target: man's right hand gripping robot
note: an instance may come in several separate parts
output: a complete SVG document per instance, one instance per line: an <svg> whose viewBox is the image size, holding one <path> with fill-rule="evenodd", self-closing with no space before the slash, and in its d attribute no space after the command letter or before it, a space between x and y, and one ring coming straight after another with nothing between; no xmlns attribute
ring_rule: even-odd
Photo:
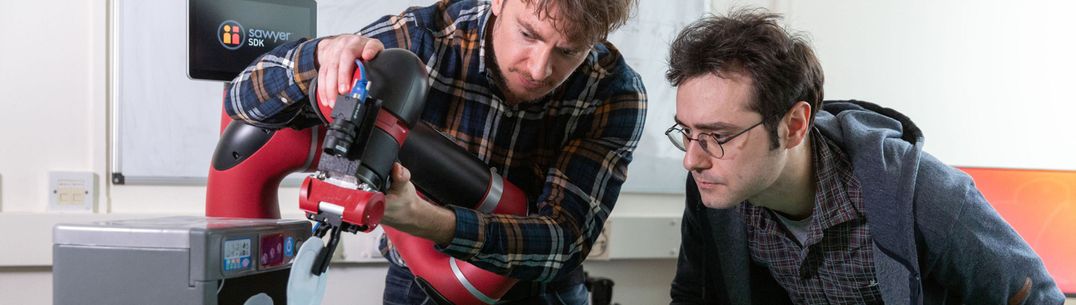
<svg viewBox="0 0 1076 305"><path fill-rule="evenodd" d="M280 217L276 207L276 190L281 179L290 172L317 169L301 183L299 206L314 223L314 238L302 246L294 263L289 288L289 302L316 304L320 299L329 262L343 232L370 232L378 225L385 208L385 193L389 188L392 165L397 160L412 171L412 181L420 193L432 202L465 206L489 213L526 215L526 197L519 189L498 175L485 164L431 127L419 120L429 86L425 67L415 55L403 49L388 49L369 62L357 62L350 94L338 96L333 107L320 103L316 88L311 88L310 103L300 106L309 107L322 123L292 129L270 130L233 122L224 131L215 153L207 190L206 216L250 217ZM493 304L517 281L456 260L436 250L433 242L386 227L386 233L426 293L442 304ZM296 148L302 143L318 143L306 149ZM320 242L328 234L327 245Z"/></svg>

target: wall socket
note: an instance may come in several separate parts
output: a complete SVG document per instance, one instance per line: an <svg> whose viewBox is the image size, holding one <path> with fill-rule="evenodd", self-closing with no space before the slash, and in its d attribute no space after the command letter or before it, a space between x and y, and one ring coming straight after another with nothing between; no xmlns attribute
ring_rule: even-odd
<svg viewBox="0 0 1076 305"><path fill-rule="evenodd" d="M599 260L609 260L610 258L609 243L612 230L613 220L608 217L602 231L592 246L591 251L590 251L586 260L592 261Z"/></svg>
<svg viewBox="0 0 1076 305"><path fill-rule="evenodd" d="M97 178L95 173L91 172L63 172L55 171L48 173L49 179L49 200L48 211L53 212L83 212L92 213L96 211L97 195L96 191L97 187Z"/></svg>

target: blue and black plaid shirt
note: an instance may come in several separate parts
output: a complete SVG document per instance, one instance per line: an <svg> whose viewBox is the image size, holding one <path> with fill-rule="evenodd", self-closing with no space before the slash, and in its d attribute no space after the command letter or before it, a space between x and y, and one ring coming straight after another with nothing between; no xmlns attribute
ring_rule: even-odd
<svg viewBox="0 0 1076 305"><path fill-rule="evenodd" d="M362 35L379 39L388 48L399 47L412 51L424 61L430 76L431 90L422 118L453 138L457 144L474 154L527 194L532 215L528 217L483 214L470 209L453 207L457 220L454 240L440 251L486 269L524 280L547 282L563 277L577 268L591 249L614 205L626 176L626 171L643 129L647 97L642 81L609 42L598 43L591 49L584 62L557 88L541 101L510 106L491 80L487 61L486 31L490 29L491 4L481 1L446 1L426 7L413 7L398 15L384 17L361 30ZM261 57L235 79L225 101L225 109L233 118L261 126L282 127L299 114L312 79L317 75L315 60L317 39L281 46ZM399 264L398 255L389 254L390 261Z"/></svg>

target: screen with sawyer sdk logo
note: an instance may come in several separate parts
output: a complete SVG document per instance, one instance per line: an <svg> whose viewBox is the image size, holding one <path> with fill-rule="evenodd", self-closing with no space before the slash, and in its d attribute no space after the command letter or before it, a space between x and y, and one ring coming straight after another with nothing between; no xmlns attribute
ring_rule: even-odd
<svg viewBox="0 0 1076 305"><path fill-rule="evenodd" d="M230 81L259 56L282 44L304 38L309 39L316 35L316 3L312 0L188 0L188 76L193 79Z"/></svg>

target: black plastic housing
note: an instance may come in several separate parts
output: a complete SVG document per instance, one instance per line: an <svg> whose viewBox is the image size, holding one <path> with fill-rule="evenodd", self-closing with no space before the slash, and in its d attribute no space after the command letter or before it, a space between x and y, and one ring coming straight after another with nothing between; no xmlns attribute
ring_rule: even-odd
<svg viewBox="0 0 1076 305"><path fill-rule="evenodd" d="M490 185L492 175L489 166L467 151L455 144L451 139L437 131L427 123L423 122L413 126L403 148L399 153L399 160L411 173L411 179L416 188L434 202L440 204L451 204L474 209L481 204Z"/></svg>
<svg viewBox="0 0 1076 305"><path fill-rule="evenodd" d="M379 111L386 111L403 122L409 128L417 122L425 105L429 84L425 66L417 56L404 49L388 49L382 51L372 60L365 63L370 85L368 99L352 108L359 110L352 112L351 127L359 129L352 133L354 137L350 147L342 154L335 150L323 151L318 169L327 172L354 176L377 190L387 189L391 169L401 146L390 133L380 128L373 127ZM327 138L327 142L336 140ZM334 121L341 119L334 116Z"/></svg>
<svg viewBox="0 0 1076 305"><path fill-rule="evenodd" d="M217 170L222 171L229 169L239 164L248 157L252 155L268 142L275 132L275 130L257 127L243 123L240 121L233 121L225 128L215 149L212 162L212 166Z"/></svg>

